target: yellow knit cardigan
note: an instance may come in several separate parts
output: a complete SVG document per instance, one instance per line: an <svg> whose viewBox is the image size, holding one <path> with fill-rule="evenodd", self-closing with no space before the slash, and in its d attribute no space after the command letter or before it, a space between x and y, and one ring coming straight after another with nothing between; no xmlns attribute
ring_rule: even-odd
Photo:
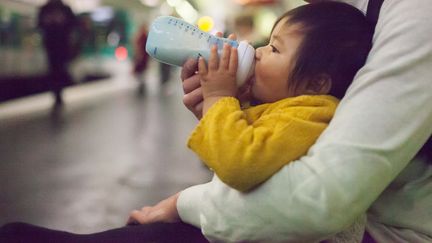
<svg viewBox="0 0 432 243"><path fill-rule="evenodd" d="M250 190L266 180L286 164L304 155L327 126L333 116L338 103L337 98L325 95L308 96L304 95L278 101L274 103L264 104L242 110L238 100L232 97L222 98L211 107L193 131L188 141L188 147L193 150L206 165L215 172L222 181L231 187L244 192Z"/></svg>

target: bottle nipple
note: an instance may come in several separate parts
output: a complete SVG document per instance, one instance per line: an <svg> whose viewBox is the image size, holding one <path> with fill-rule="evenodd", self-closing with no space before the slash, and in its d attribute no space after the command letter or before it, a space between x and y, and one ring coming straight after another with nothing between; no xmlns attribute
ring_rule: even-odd
<svg viewBox="0 0 432 243"><path fill-rule="evenodd" d="M245 41L240 41L238 48L237 47L238 53L238 58L237 81L237 86L239 87L243 85L254 73L255 55L255 49L249 44Z"/></svg>

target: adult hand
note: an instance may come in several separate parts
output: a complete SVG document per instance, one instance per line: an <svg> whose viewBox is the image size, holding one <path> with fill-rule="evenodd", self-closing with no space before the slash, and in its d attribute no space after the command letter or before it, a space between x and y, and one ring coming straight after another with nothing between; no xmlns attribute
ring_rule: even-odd
<svg viewBox="0 0 432 243"><path fill-rule="evenodd" d="M198 64L197 60L189 59L184 64L181 72L181 76L183 87L184 94L183 98L183 102L186 107L199 119L202 117L203 99L202 89L200 85L200 78L198 74L197 75Z"/></svg>
<svg viewBox="0 0 432 243"><path fill-rule="evenodd" d="M135 210L131 212L129 217L127 221L127 225L142 224L147 224L159 222L172 223L181 221L176 206L178 197L180 193L178 193L160 202L154 206L148 206L144 207L140 210Z"/></svg>

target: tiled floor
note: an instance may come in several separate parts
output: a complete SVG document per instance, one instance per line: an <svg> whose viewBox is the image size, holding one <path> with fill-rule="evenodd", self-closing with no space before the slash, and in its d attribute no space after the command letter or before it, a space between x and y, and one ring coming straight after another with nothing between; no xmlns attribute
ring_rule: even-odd
<svg viewBox="0 0 432 243"><path fill-rule="evenodd" d="M51 98L49 93L1 104L0 105L0 225L12 221L23 221L48 227L80 233L94 232L123 225L130 210L154 203L190 185L205 182L210 179L210 173L186 147L186 139L196 123L195 118L183 106L181 99L181 87L177 69L172 78L165 86L158 85L157 78L158 74L153 62L152 68L147 75L148 86L147 93L143 96L137 96L136 82L125 72L120 71L112 79L71 88L65 91L65 106L58 110L51 110Z"/></svg>

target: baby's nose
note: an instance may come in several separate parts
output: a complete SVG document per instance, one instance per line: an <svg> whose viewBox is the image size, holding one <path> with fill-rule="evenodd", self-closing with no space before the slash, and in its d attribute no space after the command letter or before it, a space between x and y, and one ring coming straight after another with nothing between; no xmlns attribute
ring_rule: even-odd
<svg viewBox="0 0 432 243"><path fill-rule="evenodd" d="M256 49L255 54L255 59L259 59L261 57L262 47L260 47Z"/></svg>

